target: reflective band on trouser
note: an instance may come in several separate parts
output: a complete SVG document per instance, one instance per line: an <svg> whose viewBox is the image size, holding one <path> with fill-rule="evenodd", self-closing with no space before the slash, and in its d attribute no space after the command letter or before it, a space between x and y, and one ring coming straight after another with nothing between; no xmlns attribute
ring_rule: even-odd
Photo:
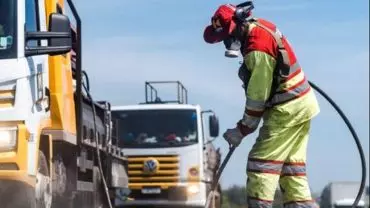
<svg viewBox="0 0 370 208"><path fill-rule="evenodd" d="M262 200L257 198L251 197L247 197L247 204L248 208L270 208L272 207L273 201L267 200Z"/></svg>
<svg viewBox="0 0 370 208"><path fill-rule="evenodd" d="M267 161L256 159L250 158L248 159L247 170L249 172L266 173L280 175L283 166L283 162L279 161Z"/></svg>
<svg viewBox="0 0 370 208"><path fill-rule="evenodd" d="M314 201L312 200L308 200L306 201L302 201L292 202L284 203L284 208L316 208L318 207Z"/></svg>
<svg viewBox="0 0 370 208"><path fill-rule="evenodd" d="M255 208L261 208L259 207L268 208L272 208L272 202L274 199L275 192L281 172L284 162L282 161L266 160L254 158L248 158L247 171L248 175L247 186L247 201L248 207Z"/></svg>
<svg viewBox="0 0 370 208"><path fill-rule="evenodd" d="M307 80L305 78L302 82L298 83L298 84L287 91L281 92L276 92L274 96L272 97L271 104L274 105L281 104L289 101L302 96L306 94L311 88Z"/></svg>
<svg viewBox="0 0 370 208"><path fill-rule="evenodd" d="M305 163L301 162L303 163L285 163L283 166L281 176L306 176L306 168Z"/></svg>

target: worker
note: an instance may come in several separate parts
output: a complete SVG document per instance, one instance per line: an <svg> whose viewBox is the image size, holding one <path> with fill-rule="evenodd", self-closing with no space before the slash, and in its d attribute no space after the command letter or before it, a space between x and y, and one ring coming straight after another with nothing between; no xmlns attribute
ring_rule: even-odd
<svg viewBox="0 0 370 208"><path fill-rule="evenodd" d="M211 24L206 27L203 34L205 42L212 44L223 42L227 50L224 56L231 57L237 57L237 51L243 55L243 61L238 73L239 77L243 82L246 99L245 109L242 119L237 122L235 127L226 131L223 136L231 145L238 146L244 137L255 132L262 120L263 122L254 145L249 152L247 166L247 200L248 208L259 207L272 207L275 194L277 187L281 190L285 207L315 207L311 194L306 173L306 152L311 120L319 113L320 109L316 98L290 44L273 23L265 19L253 17L251 12L253 5L250 1L239 5L226 4L219 6L211 19Z"/></svg>

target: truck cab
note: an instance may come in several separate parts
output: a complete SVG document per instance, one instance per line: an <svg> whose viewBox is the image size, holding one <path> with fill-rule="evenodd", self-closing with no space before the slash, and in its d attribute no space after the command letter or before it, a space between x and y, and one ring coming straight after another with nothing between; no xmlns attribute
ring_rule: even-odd
<svg viewBox="0 0 370 208"><path fill-rule="evenodd" d="M211 111L203 111L200 105L192 105L187 103L187 91L180 81L172 81L168 82L145 82L146 101L142 104L122 106L112 106L113 134L118 145L123 147L124 154L128 157L128 170L130 194L131 199L123 204L127 206L131 205L135 207L151 205L166 205L176 207L204 207L214 174L220 162L220 152L213 146L212 141L218 136L219 130L218 117ZM178 96L176 101L164 101L159 98L157 89L152 85L156 84L177 84ZM208 118L208 126L203 118L209 113L212 113ZM220 186L217 201L220 208Z"/></svg>
<svg viewBox="0 0 370 208"><path fill-rule="evenodd" d="M49 207L51 203L51 177L52 139L50 134L46 134L42 131L57 125L52 118L52 112L57 113L56 111L51 111L50 96L49 73L57 68L65 70L68 74L68 54L72 47L69 18L64 15L56 12L57 2L48 0L14 0L0 2L0 66L1 72L0 83L0 200L3 207L25 207L25 204L29 206ZM73 122L66 126L66 132L74 133L75 129ZM59 65L52 65L58 60ZM66 100L71 98L66 96Z"/></svg>
<svg viewBox="0 0 370 208"><path fill-rule="evenodd" d="M119 148L111 144L111 135L110 104L106 102L95 102L83 92L87 81L83 82L83 71L81 65L81 21L72 0L6 0L0 2L0 67L1 71L0 82L0 200L2 208L25 207L36 208L63 207L100 207L105 205L117 196L111 192L126 190L128 183L127 178L122 177L126 171L127 162ZM71 17L66 14L66 8L72 10ZM76 25L72 25L70 17L76 19Z"/></svg>

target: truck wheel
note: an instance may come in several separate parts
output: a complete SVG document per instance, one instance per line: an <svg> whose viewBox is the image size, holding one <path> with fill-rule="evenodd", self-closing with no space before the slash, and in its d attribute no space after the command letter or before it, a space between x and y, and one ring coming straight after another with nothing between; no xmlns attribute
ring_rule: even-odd
<svg viewBox="0 0 370 208"><path fill-rule="evenodd" d="M53 191L52 191L54 195L57 195L62 196L65 194L67 183L67 174L65 165L64 165L62 157L59 155L58 155L54 157L53 166L53 179L52 183L53 185L52 187Z"/></svg>
<svg viewBox="0 0 370 208"><path fill-rule="evenodd" d="M37 169L36 180L36 207L39 208L49 208L51 207L52 199L52 189L51 184L52 182L50 178L49 169L48 167L46 158L43 152L39 150L38 171Z"/></svg>

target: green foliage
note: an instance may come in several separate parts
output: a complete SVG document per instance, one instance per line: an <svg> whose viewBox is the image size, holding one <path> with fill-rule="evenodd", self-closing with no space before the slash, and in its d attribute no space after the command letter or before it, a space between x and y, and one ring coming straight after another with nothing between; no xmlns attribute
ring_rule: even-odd
<svg viewBox="0 0 370 208"><path fill-rule="evenodd" d="M233 186L227 189L222 191L223 199L223 201L222 208L247 208L246 201L246 188L241 186L233 185Z"/></svg>

